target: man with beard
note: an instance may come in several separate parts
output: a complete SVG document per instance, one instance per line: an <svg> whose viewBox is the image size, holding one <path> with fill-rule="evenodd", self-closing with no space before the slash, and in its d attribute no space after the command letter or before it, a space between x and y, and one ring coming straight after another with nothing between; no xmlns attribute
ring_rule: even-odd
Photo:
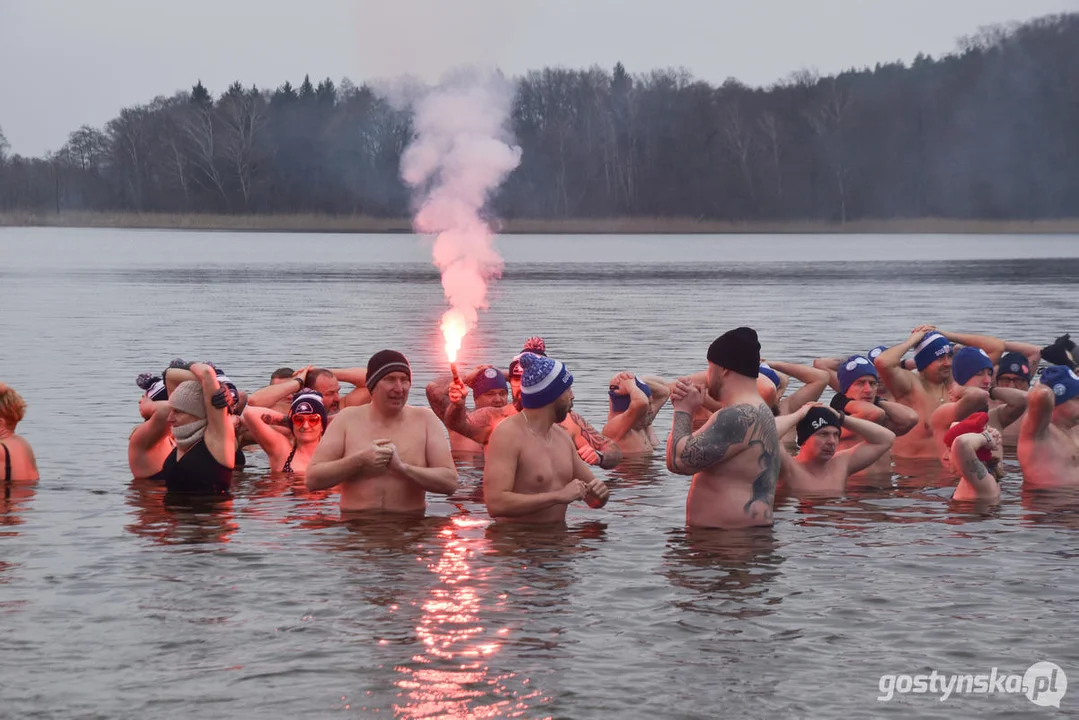
<svg viewBox="0 0 1079 720"><path fill-rule="evenodd" d="M340 504L342 511L380 511L394 513L425 514L427 491L449 496L457 489L458 476L441 423L431 410L407 405L411 381L411 368L405 356L393 350L382 350L371 357L365 373L366 387L372 402L358 407L345 407L328 427L308 466L305 484L312 491L342 485Z"/></svg>
<svg viewBox="0 0 1079 720"><path fill-rule="evenodd" d="M561 362L548 357L526 352L519 357L523 373L521 385L521 412L499 423L491 434L483 477L484 497L490 516L495 520L534 524L564 523L567 506L576 500L583 500L593 507L602 507L608 500L609 490L603 482L595 478L587 464L580 458L569 435L559 424L569 415L573 400L572 376Z"/></svg>
<svg viewBox="0 0 1079 720"><path fill-rule="evenodd" d="M845 415L831 408L816 404L804 406L795 413L777 418L778 431L783 433L796 426L799 451L794 458L784 453L782 474L785 482L794 492L813 492L842 493L850 476L870 467L889 451L896 436L892 431L874 422ZM840 435L844 428L860 436L862 440L849 449L839 451Z"/></svg>
<svg viewBox="0 0 1079 720"><path fill-rule="evenodd" d="M698 431L692 431L693 416L705 399L700 387L684 378L677 381L672 389L673 425L667 445L667 467L673 473L694 476L687 500L687 525L693 527L736 528L772 525L775 487L781 463L779 442L774 415L759 393L757 384L760 362L760 345L755 330L741 326L717 338L708 349L707 394L722 405Z"/></svg>

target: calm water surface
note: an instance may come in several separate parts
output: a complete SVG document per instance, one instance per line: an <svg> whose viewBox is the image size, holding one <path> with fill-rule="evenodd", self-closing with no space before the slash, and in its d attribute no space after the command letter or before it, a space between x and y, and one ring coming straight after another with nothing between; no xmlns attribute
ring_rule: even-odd
<svg viewBox="0 0 1079 720"><path fill-rule="evenodd" d="M382 346L403 349L415 366L414 403L424 403L422 387L441 366L437 321L445 301L424 240L413 237L0 229L0 379L19 389L30 405L21 429L37 450L43 480L34 487L7 486L0 509L0 714L10 718L423 717L695 718L736 717L1004 716L1045 711L1021 696L877 699L882 673L1022 673L1032 662L1051 659L1078 681L1079 500L1023 494L1016 473L1005 478L999 507L950 503L951 481L931 467L903 467L890 483L853 487L842 500L778 499L775 528L746 534L685 532L686 478L669 475L658 457L607 472L613 499L604 511L573 507L567 532L494 529L479 501L481 468L463 463L458 495L431 502L424 522L343 522L333 493L307 493L300 481L268 476L265 456L253 451L229 502L213 507L167 507L158 487L129 479L125 440L138 419L136 373L161 370L172 357L214 360L245 390L259 388L278 365L358 366ZM622 368L672 377L702 368L706 346L719 332L744 323L759 329L765 358L799 361L901 341L920 322L1044 343L1075 326L1079 237L528 237L499 239L508 264L462 362L508 362L526 336L539 333L574 372L578 411L601 427L607 379ZM671 424L669 407L656 420L662 437ZM1075 713L1077 691L1060 706Z"/></svg>

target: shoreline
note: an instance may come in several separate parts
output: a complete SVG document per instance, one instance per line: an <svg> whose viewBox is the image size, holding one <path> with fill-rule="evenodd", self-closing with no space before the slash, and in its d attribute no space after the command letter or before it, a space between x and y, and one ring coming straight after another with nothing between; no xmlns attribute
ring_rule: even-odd
<svg viewBox="0 0 1079 720"><path fill-rule="evenodd" d="M874 220L858 220L843 224L818 221L759 221L751 222L699 221L691 218L637 217L604 219L514 219L501 221L498 234L627 234L631 235L698 234L738 235L755 234L868 234L1079 235L1079 219L1023 221L968 220L935 218ZM378 218L365 216L291 215L235 215L79 212L49 213L21 212L0 213L0 227L48 227L302 233L412 233L411 219L407 218Z"/></svg>

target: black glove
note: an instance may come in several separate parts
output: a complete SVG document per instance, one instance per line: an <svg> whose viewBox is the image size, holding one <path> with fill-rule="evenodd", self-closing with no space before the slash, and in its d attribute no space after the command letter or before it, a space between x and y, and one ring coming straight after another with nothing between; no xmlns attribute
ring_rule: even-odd
<svg viewBox="0 0 1079 720"><path fill-rule="evenodd" d="M1076 347L1075 343L1071 341L1070 335L1066 334L1057 338L1052 344L1041 349L1042 358L1052 365L1062 365L1074 370L1076 367L1076 363L1072 353Z"/></svg>
<svg viewBox="0 0 1079 720"><path fill-rule="evenodd" d="M229 405L227 388L221 387L211 396L211 404L218 409L223 409Z"/></svg>

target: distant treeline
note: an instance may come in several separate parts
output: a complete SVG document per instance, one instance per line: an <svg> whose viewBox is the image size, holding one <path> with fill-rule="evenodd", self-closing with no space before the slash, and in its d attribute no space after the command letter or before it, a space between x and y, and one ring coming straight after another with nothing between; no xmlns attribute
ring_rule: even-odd
<svg viewBox="0 0 1079 720"><path fill-rule="evenodd" d="M959 41L956 53L935 59L920 54L909 67L897 62L823 78L805 69L768 88L750 88L732 79L717 87L670 69L632 76L620 63L611 70L543 69L518 79L511 124L524 157L492 203L496 214L508 218L682 217L715 220L849 220L891 218L1032 219L1079 217L1079 13L988 29ZM234 84L216 99L199 81L191 90L123 110L101 130L85 126L72 133L63 148L45 158L10 157L0 132L0 210L247 214L316 214L406 217L411 211L409 193L399 177L399 159L411 136L410 113L394 109L370 87L305 79L298 88L287 83L273 91Z"/></svg>

